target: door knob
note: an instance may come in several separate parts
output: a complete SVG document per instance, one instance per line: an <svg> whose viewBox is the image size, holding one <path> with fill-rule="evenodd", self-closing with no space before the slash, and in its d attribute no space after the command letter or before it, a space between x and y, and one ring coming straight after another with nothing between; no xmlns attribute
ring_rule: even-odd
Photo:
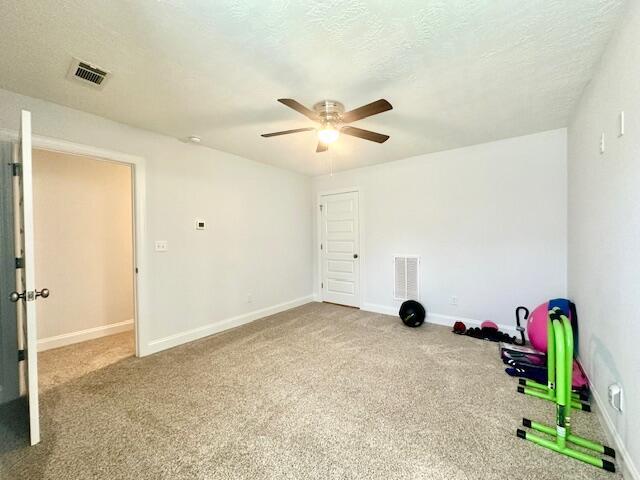
<svg viewBox="0 0 640 480"><path fill-rule="evenodd" d="M48 297L49 297L50 293L49 289L45 288L44 287L41 291L37 291L36 289L36 299L37 297L41 297L44 299Z"/></svg>
<svg viewBox="0 0 640 480"><path fill-rule="evenodd" d="M9 296L10 301L15 303L16 302L21 299L24 299L25 297L25 293L18 293L17 291L13 291Z"/></svg>
<svg viewBox="0 0 640 480"><path fill-rule="evenodd" d="M358 258L358 254L356 253L357 254L353 254L353 258L356 259Z"/></svg>
<svg viewBox="0 0 640 480"><path fill-rule="evenodd" d="M14 291L9 296L10 301L14 303L21 299L25 299L26 297L25 292L21 293ZM41 297L46 298L50 296L50 291L46 288L39 291L35 290L35 298ZM33 292L30 292L29 299L30 300L34 299Z"/></svg>

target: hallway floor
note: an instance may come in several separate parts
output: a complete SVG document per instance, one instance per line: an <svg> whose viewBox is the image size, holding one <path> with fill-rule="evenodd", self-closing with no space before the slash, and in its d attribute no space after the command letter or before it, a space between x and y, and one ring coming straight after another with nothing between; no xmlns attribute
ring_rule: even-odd
<svg viewBox="0 0 640 480"><path fill-rule="evenodd" d="M129 357L133 357L135 353L134 338L134 331L125 332L107 336L59 348L38 352L38 367L40 394L44 393L52 388L82 377L92 372L118 362Z"/></svg>

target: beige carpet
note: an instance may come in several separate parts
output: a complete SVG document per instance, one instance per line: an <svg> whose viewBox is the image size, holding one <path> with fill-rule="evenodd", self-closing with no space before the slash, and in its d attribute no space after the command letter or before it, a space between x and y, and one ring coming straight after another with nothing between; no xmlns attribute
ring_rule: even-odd
<svg viewBox="0 0 640 480"><path fill-rule="evenodd" d="M134 338L133 330L51 350L39 352L38 359L39 386L41 394L57 386L64 384L127 358L133 357L135 353Z"/></svg>
<svg viewBox="0 0 640 480"><path fill-rule="evenodd" d="M553 405L516 393L516 381L504 375L495 344L452 335L447 328L429 325L416 329L405 328L396 318L316 302L215 336L142 359L128 358L46 390L42 396L43 442L36 447L17 449L2 456L1 479L466 479L612 479L620 477L556 454L519 439L514 435L523 415L552 424ZM595 415L576 412L572 418L576 433L599 440L604 438Z"/></svg>

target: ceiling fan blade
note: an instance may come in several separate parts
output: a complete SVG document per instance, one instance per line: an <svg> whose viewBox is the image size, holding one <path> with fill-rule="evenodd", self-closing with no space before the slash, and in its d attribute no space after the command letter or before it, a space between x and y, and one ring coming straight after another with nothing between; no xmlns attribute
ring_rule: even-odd
<svg viewBox="0 0 640 480"><path fill-rule="evenodd" d="M307 127L309 128L303 128L284 131L269 133L260 135L263 137L270 137L289 134L315 130L315 128L311 127Z"/></svg>
<svg viewBox="0 0 640 480"><path fill-rule="evenodd" d="M321 142L318 142L318 147L317 145L316 153L319 153L327 151L329 147L328 146L328 145Z"/></svg>
<svg viewBox="0 0 640 480"><path fill-rule="evenodd" d="M342 122L348 123L390 110L394 107L385 99L381 99L347 112L342 115Z"/></svg>
<svg viewBox="0 0 640 480"><path fill-rule="evenodd" d="M341 133L361 138L375 142L379 143L383 143L390 138L388 135L381 134L374 132L350 126L346 126L341 128Z"/></svg>
<svg viewBox="0 0 640 480"><path fill-rule="evenodd" d="M313 121L320 122L321 119L315 111L309 109L295 100L291 99L278 99L278 103L279 102L298 112L302 114Z"/></svg>

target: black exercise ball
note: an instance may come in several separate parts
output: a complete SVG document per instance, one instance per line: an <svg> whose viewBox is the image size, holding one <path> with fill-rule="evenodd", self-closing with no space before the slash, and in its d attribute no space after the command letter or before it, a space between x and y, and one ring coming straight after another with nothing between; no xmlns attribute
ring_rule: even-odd
<svg viewBox="0 0 640 480"><path fill-rule="evenodd" d="M410 327L418 327L423 324L426 314L424 307L418 302L414 300L406 300L401 306L399 311L399 315L402 320L404 324Z"/></svg>

